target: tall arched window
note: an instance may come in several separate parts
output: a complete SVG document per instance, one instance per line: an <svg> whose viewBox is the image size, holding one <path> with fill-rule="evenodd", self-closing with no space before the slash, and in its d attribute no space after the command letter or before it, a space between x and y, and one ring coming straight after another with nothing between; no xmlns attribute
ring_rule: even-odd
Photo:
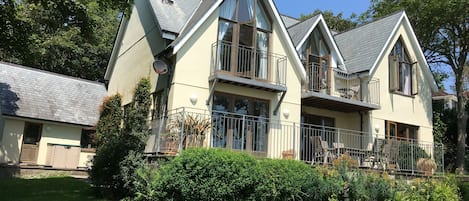
<svg viewBox="0 0 469 201"><path fill-rule="evenodd" d="M390 87L390 91L406 95L416 95L418 92L417 81L418 83L417 70L417 62L412 62L408 54L408 51L400 37L389 54L389 72L390 82L389 80Z"/></svg>
<svg viewBox="0 0 469 201"><path fill-rule="evenodd" d="M225 0L220 7L219 16L218 41L218 70L234 72L242 76L243 74L255 72L255 78L260 79L267 79L268 73L268 57L270 37L272 30L272 21L268 16L261 0Z"/></svg>
<svg viewBox="0 0 469 201"><path fill-rule="evenodd" d="M329 74L330 74L329 68L330 62L330 50L320 29L317 26L313 31L310 36L305 42L302 46L299 53L302 60L305 66L307 74L309 80L307 90L318 91L322 89L327 89L330 84Z"/></svg>

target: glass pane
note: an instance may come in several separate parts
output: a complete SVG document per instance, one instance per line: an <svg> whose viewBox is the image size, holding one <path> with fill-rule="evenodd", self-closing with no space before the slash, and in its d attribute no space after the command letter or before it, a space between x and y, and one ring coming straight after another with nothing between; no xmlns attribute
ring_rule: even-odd
<svg viewBox="0 0 469 201"><path fill-rule="evenodd" d="M228 71L232 70L231 69L231 45L233 33L233 24L229 22L221 21L219 23L219 28L218 37L219 43L217 47L217 70Z"/></svg>
<svg viewBox="0 0 469 201"><path fill-rule="evenodd" d="M321 37L320 44L320 56L325 56L329 55L329 49L327 45L324 41L325 41L324 38Z"/></svg>
<svg viewBox="0 0 469 201"><path fill-rule="evenodd" d="M229 107L229 101L228 97L221 95L218 94L214 96L213 101L213 111L229 112L228 105Z"/></svg>
<svg viewBox="0 0 469 201"><path fill-rule="evenodd" d="M317 28L313 31L312 35L311 48L311 54L315 55L319 55L320 48L319 46L320 36L319 31Z"/></svg>
<svg viewBox="0 0 469 201"><path fill-rule="evenodd" d="M36 144L39 142L41 135L42 128L40 124L38 124L26 123L24 133L24 138L23 143L26 144Z"/></svg>
<svg viewBox="0 0 469 201"><path fill-rule="evenodd" d="M248 21L252 21L254 12L254 0L239 0L238 21L240 23L244 23Z"/></svg>
<svg viewBox="0 0 469 201"><path fill-rule="evenodd" d="M264 8L261 4L260 6L260 1L256 1L256 27L262 29L271 31L271 23L268 18L265 11L264 12Z"/></svg>
<svg viewBox="0 0 469 201"><path fill-rule="evenodd" d="M268 33L257 31L257 46L258 52L257 50L256 74L256 78L266 80L268 76L268 53L269 35Z"/></svg>
<svg viewBox="0 0 469 201"><path fill-rule="evenodd" d="M253 27L252 27L245 25L241 25L240 27L239 42L238 55L238 59L237 72L241 74L239 75L248 78L252 78L253 76L252 72L251 71L251 67L253 59L253 52L252 48L253 44Z"/></svg>
<svg viewBox="0 0 469 201"><path fill-rule="evenodd" d="M234 109L234 113L244 115L251 114L248 112L249 100L244 98L238 99L240 98L236 99L235 98Z"/></svg>
<svg viewBox="0 0 469 201"><path fill-rule="evenodd" d="M220 17L227 19L234 20L235 20L236 1L237 0L225 0L221 6L220 5L220 9L219 13Z"/></svg>
<svg viewBox="0 0 469 201"><path fill-rule="evenodd" d="M233 24L229 22L224 21L220 21L219 23L218 38L219 41L223 41L232 42L233 30Z"/></svg>

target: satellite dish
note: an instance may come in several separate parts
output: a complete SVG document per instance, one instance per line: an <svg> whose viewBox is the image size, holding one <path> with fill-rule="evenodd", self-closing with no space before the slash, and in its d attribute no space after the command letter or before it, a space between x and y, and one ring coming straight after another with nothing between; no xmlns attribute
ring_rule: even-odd
<svg viewBox="0 0 469 201"><path fill-rule="evenodd" d="M158 74L162 75L167 73L168 72L168 68L167 64L164 61L157 59L153 62L152 66L154 71Z"/></svg>

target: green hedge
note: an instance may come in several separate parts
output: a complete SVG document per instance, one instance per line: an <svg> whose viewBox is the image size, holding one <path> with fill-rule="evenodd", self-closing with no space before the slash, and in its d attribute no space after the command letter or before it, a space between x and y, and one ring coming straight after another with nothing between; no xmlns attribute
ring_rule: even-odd
<svg viewBox="0 0 469 201"><path fill-rule="evenodd" d="M385 174L364 173L360 171L348 169L345 163L339 163L338 167L313 167L300 161L263 159L259 160L247 154L218 149L189 149L162 166L157 170L149 168L141 169L137 171L140 178L136 178L135 190L137 194L130 200L259 200L325 200L427 200L458 200L458 189L455 183L449 179L443 181L427 180L418 180L411 185L391 179Z"/></svg>

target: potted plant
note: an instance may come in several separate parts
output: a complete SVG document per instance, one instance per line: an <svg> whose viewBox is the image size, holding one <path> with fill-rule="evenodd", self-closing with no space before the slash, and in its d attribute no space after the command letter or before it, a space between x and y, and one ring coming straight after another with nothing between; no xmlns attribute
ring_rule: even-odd
<svg viewBox="0 0 469 201"><path fill-rule="evenodd" d="M180 113L176 118L172 120L168 126L169 130L177 131L174 133L179 133L179 131L183 131L182 148L184 149L188 147L198 147L203 145L207 131L211 128L211 122L209 119L205 118L200 115L196 114L188 114Z"/></svg>
<svg viewBox="0 0 469 201"><path fill-rule="evenodd" d="M436 164L434 160L430 158L419 158L417 161L417 169L424 172L425 176L431 176L436 168Z"/></svg>

